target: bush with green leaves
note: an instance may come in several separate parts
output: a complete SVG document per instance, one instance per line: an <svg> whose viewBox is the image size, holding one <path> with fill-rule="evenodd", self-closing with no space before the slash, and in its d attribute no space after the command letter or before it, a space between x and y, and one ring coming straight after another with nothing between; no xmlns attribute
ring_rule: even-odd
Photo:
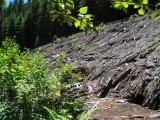
<svg viewBox="0 0 160 120"><path fill-rule="evenodd" d="M54 3L57 5L58 9L59 10L55 10L51 11L52 17L52 19L53 21L58 20L58 22L62 24L64 22L65 22L70 26L74 25L75 27L80 29L81 30L86 30L94 28L92 21L93 15L89 14L87 14L88 10L88 7L87 6L83 7L80 8L78 12L80 13L76 16L76 17L72 15L72 11L73 12L75 8L75 4L74 2L76 1L72 0L54 0Z"/></svg>
<svg viewBox="0 0 160 120"><path fill-rule="evenodd" d="M70 119L76 119L78 115L82 112L83 102L82 98L73 99L64 93L69 90L68 84L74 83L80 78L80 74L75 74L72 72L75 67L74 65L64 64L64 58L65 60L64 54L60 54L60 56L57 60L57 64L55 67L55 72L51 74L50 66L49 62L45 59L43 55L38 52L31 54L29 50L22 52L19 49L19 47L14 40L8 38L2 43L2 47L0 49L0 108L0 119L5 120L45 120L60 119L64 118L65 120ZM52 113L52 118L47 109L51 109Z"/></svg>
<svg viewBox="0 0 160 120"><path fill-rule="evenodd" d="M70 91L70 87L68 87L68 86L77 82L80 81L82 76L81 73L73 73L73 70L77 67L73 64L75 63L69 64L65 63L66 57L65 53L64 52L60 53L58 58L57 59L55 67L55 70L53 75L57 82L58 81L59 81L59 85L57 85L58 89L59 89L59 93L56 93L57 97L58 95L60 99L57 99L56 103L51 110L45 107L45 108L49 113L53 113L49 115L53 120L53 118L58 119L62 119L69 120L73 119L73 120L77 119L77 116L83 111L82 107L83 108L84 99L82 98L76 98L76 99L69 95L68 94L69 89ZM60 113L56 115L57 112ZM55 111L56 110L57 110L59 111ZM53 116L54 113L54 118Z"/></svg>
<svg viewBox="0 0 160 120"><path fill-rule="evenodd" d="M140 15L145 15L147 13L153 13L150 16L151 19L153 19L158 16L160 15L160 4L159 0L153 0L155 1L151 0L115 0L114 5L113 4L114 8L123 10L124 11L127 13L129 9L130 8L134 9L135 13L138 13ZM132 19L136 14L132 15L131 16Z"/></svg>

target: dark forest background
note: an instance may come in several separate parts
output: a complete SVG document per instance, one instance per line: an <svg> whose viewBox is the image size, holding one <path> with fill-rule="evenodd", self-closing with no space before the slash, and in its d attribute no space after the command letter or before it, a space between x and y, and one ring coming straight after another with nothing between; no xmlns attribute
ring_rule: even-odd
<svg viewBox="0 0 160 120"><path fill-rule="evenodd" d="M14 1L10 3L7 7L1 7L0 10L0 43L7 37L13 38L15 37L17 41L17 43L22 47L20 48L24 48L24 47L33 49L34 48L56 40L57 38L71 35L80 31L75 28L76 27L71 27L66 24L65 23L61 24L56 21L52 21L52 16L50 13L51 10L57 10L56 5L53 1L55 0L32 0L32 3L28 2L24 4L24 0L14 0ZM73 15L76 15L79 8L87 5L89 8L88 14L89 13L94 15L94 22L93 20L94 25L97 25L103 22L104 23L109 22L126 17L127 17L127 14L126 14L122 11L117 10L112 7L111 8L111 4L110 0L75 0L75 11L73 11Z"/></svg>

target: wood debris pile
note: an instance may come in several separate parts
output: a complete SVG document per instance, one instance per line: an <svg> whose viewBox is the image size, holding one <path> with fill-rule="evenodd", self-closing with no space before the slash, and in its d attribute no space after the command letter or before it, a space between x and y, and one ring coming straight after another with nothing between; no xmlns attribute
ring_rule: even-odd
<svg viewBox="0 0 160 120"><path fill-rule="evenodd" d="M160 16L154 20L150 20L148 16L143 16L130 20L126 19L109 23L102 28L97 28L99 32L98 37L94 31L89 31L86 37L83 32L63 39L56 43L51 43L41 47L41 52L45 52L48 59L53 67L54 69L55 60L57 55L61 52L66 52L68 61L66 62L75 62L77 65L77 70L85 74L85 76L80 88L87 95L94 95L100 98L110 97L119 98L124 98L131 102L140 104L145 107L148 107L152 109L159 109L160 105Z"/></svg>

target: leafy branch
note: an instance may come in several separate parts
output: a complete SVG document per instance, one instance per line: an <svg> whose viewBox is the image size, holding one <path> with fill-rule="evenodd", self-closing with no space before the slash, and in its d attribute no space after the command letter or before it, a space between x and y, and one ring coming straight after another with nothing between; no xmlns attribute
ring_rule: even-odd
<svg viewBox="0 0 160 120"><path fill-rule="evenodd" d="M75 27L80 29L81 30L85 30L92 29L94 27L92 22L93 18L92 20L93 15L89 14L87 14L88 10L88 7L86 6L79 9L79 13L76 17L72 15L72 11L73 11L75 7L74 2L73 0L57 0L53 2L57 3L56 4L58 8L58 10L55 10L51 11L52 16L52 20L54 21L56 20L62 24L64 22L68 24L69 26L73 26L74 25Z"/></svg>
<svg viewBox="0 0 160 120"><path fill-rule="evenodd" d="M136 1L132 0L123 0L119 1L121 0L116 0L113 5L114 8L122 10L126 12L127 14L129 6L133 6L134 9L138 11L136 12L140 15L145 15L147 13L153 12L150 17L152 18L150 19L153 19L159 15L160 15L160 10L159 8L160 4L159 2L154 5L151 5L150 6L149 2L148 0L140 0ZM133 18L133 16L130 17ZM150 7L151 6L152 6L152 8ZM152 11L155 10L154 12Z"/></svg>

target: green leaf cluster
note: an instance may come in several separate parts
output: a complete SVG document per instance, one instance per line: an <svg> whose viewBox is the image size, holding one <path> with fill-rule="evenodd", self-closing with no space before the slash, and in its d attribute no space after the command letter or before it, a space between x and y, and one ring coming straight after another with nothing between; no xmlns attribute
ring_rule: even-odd
<svg viewBox="0 0 160 120"><path fill-rule="evenodd" d="M8 6L7 5L5 0L1 0L0 3L0 5L4 6Z"/></svg>
<svg viewBox="0 0 160 120"><path fill-rule="evenodd" d="M38 102L41 95L48 97L48 96L45 91L51 90L50 85L55 83L46 75L49 73L49 63L45 60L43 55L42 55L37 52L36 54L32 55L30 54L29 50L28 50L24 52L20 52L18 44L15 43L15 40L10 40L8 37L2 44L2 48L0 48L0 93L1 91L0 100L2 102L7 100L13 110L10 110L10 115L5 117L7 118L5 119L21 119L19 118L24 119L26 115L27 116L31 119L32 119L31 115L34 110L39 106L37 106L33 105L37 102ZM17 114L14 117L13 114ZM19 112L22 111L21 113Z"/></svg>
<svg viewBox="0 0 160 120"><path fill-rule="evenodd" d="M87 5L86 7L83 7L79 9L78 19L76 19L74 23L76 28L80 27L78 28L82 30L87 30L93 28L94 27L92 21L92 17L94 16L90 14L86 14L88 10L88 9Z"/></svg>
<svg viewBox="0 0 160 120"><path fill-rule="evenodd" d="M92 18L93 16L94 15L88 14L87 15L88 9L87 5L86 7L82 7L79 9L79 13L78 16L74 16L72 15L72 11L74 11L75 5L74 6L74 1L72 0L57 0L55 1L58 7L58 10L55 10L51 11L52 17L53 15L52 19L53 21L58 20L58 22L64 23L62 22L64 22L68 24L70 26L74 25L75 27L80 29L81 30L87 30L93 28Z"/></svg>
<svg viewBox="0 0 160 120"><path fill-rule="evenodd" d="M116 2L114 4L114 8L119 9L121 9L125 11L126 13L127 11L129 6L134 6L134 9L138 9L138 14L143 15L146 13L146 10L150 11L149 10L151 9L147 9L148 1L149 0L140 0L137 2L136 2L133 0L124 0L120 1L116 0Z"/></svg>
<svg viewBox="0 0 160 120"><path fill-rule="evenodd" d="M29 50L26 50L22 52L19 49L19 45L12 39L7 38L2 44L2 46L0 49L0 91L1 95L0 96L0 119L7 120L26 120L26 118L30 120L51 120L54 118L55 120L62 119L71 119L75 120L82 111L83 101L81 98L77 99L73 99L65 94L69 89L67 86L76 82L81 79L81 74L75 74L72 72L75 67L73 63L72 65L69 64L65 64L65 54L61 53L59 58L57 59L57 63L55 67L55 72L51 73L49 62L45 59L44 55L38 51L31 54ZM54 117L49 114L46 108L51 109L53 112Z"/></svg>
<svg viewBox="0 0 160 120"><path fill-rule="evenodd" d="M136 10L138 11L136 12L140 15L146 15L144 14L152 12L151 17L150 15L151 19L153 19L159 15L160 15L160 11L159 7L160 3L158 1L157 3L155 2L154 4L150 4L148 3L152 1L144 0L137 0L139 1L135 0L121 0L123 1L116 0L113 6L115 7L113 8L120 9L121 9L126 12L128 11L128 7L131 6Z"/></svg>

